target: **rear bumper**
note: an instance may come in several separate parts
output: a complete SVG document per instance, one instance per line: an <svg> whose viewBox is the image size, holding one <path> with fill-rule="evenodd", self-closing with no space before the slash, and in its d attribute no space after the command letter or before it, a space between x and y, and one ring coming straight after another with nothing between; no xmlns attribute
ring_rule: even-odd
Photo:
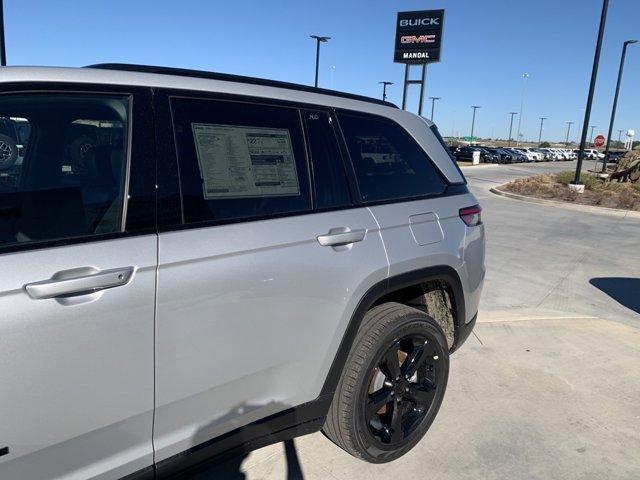
<svg viewBox="0 0 640 480"><path fill-rule="evenodd" d="M478 314L476 313L472 319L468 323L459 325L457 329L456 334L455 342L451 350L451 353L459 349L461 345L465 342L470 335L472 331L475 326Z"/></svg>

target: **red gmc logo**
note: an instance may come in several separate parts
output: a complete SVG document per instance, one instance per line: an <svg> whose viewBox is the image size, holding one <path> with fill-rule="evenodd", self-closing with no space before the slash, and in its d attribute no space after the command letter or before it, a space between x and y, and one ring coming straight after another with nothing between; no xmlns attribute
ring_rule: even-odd
<svg viewBox="0 0 640 480"><path fill-rule="evenodd" d="M405 36L401 36L400 40L402 44L416 44L435 43L435 35L422 35L418 36L414 35L409 35Z"/></svg>

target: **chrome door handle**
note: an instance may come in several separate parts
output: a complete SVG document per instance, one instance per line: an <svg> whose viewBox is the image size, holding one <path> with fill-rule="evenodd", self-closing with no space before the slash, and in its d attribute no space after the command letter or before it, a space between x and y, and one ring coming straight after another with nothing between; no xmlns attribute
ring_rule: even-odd
<svg viewBox="0 0 640 480"><path fill-rule="evenodd" d="M318 236L317 240L321 246L334 246L347 245L353 243L362 241L365 237L366 233L366 229L352 230L348 227L332 228L327 234Z"/></svg>
<svg viewBox="0 0 640 480"><path fill-rule="evenodd" d="M60 272L54 275L51 279L28 284L24 287L28 295L34 299L46 299L58 297L89 294L106 289L121 286L127 284L131 279L135 270L134 266L108 270L98 270L91 267Z"/></svg>

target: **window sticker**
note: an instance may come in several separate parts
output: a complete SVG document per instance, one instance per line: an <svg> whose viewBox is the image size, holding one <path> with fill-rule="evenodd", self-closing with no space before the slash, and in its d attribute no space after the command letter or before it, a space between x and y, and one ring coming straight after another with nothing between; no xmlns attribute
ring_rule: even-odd
<svg viewBox="0 0 640 480"><path fill-rule="evenodd" d="M300 196L299 182L290 135L288 129L277 129L198 123L191 123L192 127L200 171L203 182L204 199L265 197L276 196Z"/></svg>

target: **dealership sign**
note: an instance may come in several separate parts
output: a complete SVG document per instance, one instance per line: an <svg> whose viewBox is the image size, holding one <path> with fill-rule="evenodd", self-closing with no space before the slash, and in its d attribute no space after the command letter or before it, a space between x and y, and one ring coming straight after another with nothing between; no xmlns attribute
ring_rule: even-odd
<svg viewBox="0 0 640 480"><path fill-rule="evenodd" d="M426 11L398 12L396 29L394 61L398 63L413 64L422 64L440 61L440 54L444 17L444 10L428 10Z"/></svg>

